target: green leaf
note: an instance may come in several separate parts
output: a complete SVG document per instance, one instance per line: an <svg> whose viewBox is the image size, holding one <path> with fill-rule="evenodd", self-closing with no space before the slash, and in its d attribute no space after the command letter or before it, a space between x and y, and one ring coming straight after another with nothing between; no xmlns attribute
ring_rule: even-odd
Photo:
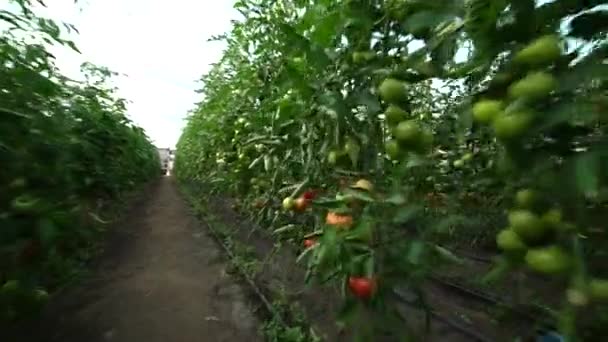
<svg viewBox="0 0 608 342"><path fill-rule="evenodd" d="M406 203L406 199L404 195L400 193L396 193L394 194L393 194L384 200L385 203L388 203L396 205L402 205Z"/></svg>
<svg viewBox="0 0 608 342"><path fill-rule="evenodd" d="M344 195L348 197L350 197L366 202L375 202L375 199L365 191L356 189L347 188L343 190Z"/></svg>
<svg viewBox="0 0 608 342"><path fill-rule="evenodd" d="M50 246L53 242L56 237L58 232L56 227L53 221L47 218L43 218L39 220L38 229L38 233L41 243L45 246Z"/></svg>
<svg viewBox="0 0 608 342"><path fill-rule="evenodd" d="M393 222L398 224L402 224L410 221L413 219L422 211L423 207L419 205L410 205L400 209L399 210L393 218Z"/></svg>
<svg viewBox="0 0 608 342"><path fill-rule="evenodd" d="M420 264L421 258L423 257L425 249L425 245L423 241L416 240L411 243L409 249L407 258L410 264L416 265Z"/></svg>
<svg viewBox="0 0 608 342"><path fill-rule="evenodd" d="M594 153L588 153L578 158L575 162L575 167L576 183L579 191L588 196L595 196L598 194L599 182L599 156Z"/></svg>

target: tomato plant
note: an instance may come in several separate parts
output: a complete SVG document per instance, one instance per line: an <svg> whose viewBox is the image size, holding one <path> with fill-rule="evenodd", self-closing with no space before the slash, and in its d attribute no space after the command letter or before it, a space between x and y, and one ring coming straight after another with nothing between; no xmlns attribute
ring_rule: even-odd
<svg viewBox="0 0 608 342"><path fill-rule="evenodd" d="M571 308L584 302L580 297L601 298L603 283L608 271L600 261L605 247L606 133L606 26L599 24L606 15L600 1L559 1L545 2L505 0L437 1L400 0L286 1L241 1L234 6L244 15L231 32L216 38L228 44L222 59L202 78L204 99L192 113L178 144L174 171L184 186L202 181L215 190L243 199L265 197L274 205L248 211L272 231L293 223L299 228L293 241L299 244L307 234L318 233L318 246L305 250L310 281L332 281L349 287L351 277L382 279L367 307L379 317L390 317L390 290L401 285L420 290L431 271L451 257L442 244L465 236L465 228L472 240L482 240L499 254L498 273L539 271L563 289L564 306L551 308L551 316L563 334L573 340L584 335L580 311ZM323 194L308 202L301 192L308 187L324 188ZM597 314L607 313L601 299L586 307ZM473 225L474 217L487 213L489 225ZM402 324L386 324L384 328L402 334ZM251 177L264 181L251 186ZM364 178L372 187L355 181Z"/></svg>
<svg viewBox="0 0 608 342"><path fill-rule="evenodd" d="M77 49L73 42L65 39L59 23L37 16L32 12L30 1L16 1L19 11L0 11L0 23L3 29L0 41L0 160L3 168L0 174L0 316L0 322L11 321L35 312L48 299L47 289L53 289L71 278L84 261L79 255L85 254L97 237L94 217L106 206L150 179L160 175L160 165L158 153L142 129L132 123L126 113L126 101L118 97L108 81L114 74L108 69L88 64L82 66L83 82L74 81L61 74L54 63L54 58L47 48L49 44L64 45L72 49ZM65 28L74 29L66 23Z"/></svg>

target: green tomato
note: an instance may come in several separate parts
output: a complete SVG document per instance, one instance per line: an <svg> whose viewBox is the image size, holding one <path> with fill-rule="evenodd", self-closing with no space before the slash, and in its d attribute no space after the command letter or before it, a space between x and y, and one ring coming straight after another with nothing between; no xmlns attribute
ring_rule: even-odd
<svg viewBox="0 0 608 342"><path fill-rule="evenodd" d="M360 149L360 147L358 143L355 140L348 138L344 146L344 151L348 154L355 154L359 153Z"/></svg>
<svg viewBox="0 0 608 342"><path fill-rule="evenodd" d="M419 125L413 120L409 120L400 122L394 129L394 134L396 138L401 144L410 146L414 146L418 142L421 137L421 129Z"/></svg>
<svg viewBox="0 0 608 342"><path fill-rule="evenodd" d="M529 268L535 271L546 274L557 274L562 273L568 270L571 264L570 258L559 246L550 246L541 248L533 249L528 250L525 260Z"/></svg>
<svg viewBox="0 0 608 342"><path fill-rule="evenodd" d="M432 146L434 141L434 137L432 131L428 129L422 129L416 148L417 152L422 153L427 152Z"/></svg>
<svg viewBox="0 0 608 342"><path fill-rule="evenodd" d="M400 147L397 141L393 140L390 140L385 143L385 150L390 159L394 160L398 159L401 155Z"/></svg>
<svg viewBox="0 0 608 342"><path fill-rule="evenodd" d="M471 153L467 153L461 158L464 162L468 162L472 160L473 158L473 154Z"/></svg>
<svg viewBox="0 0 608 342"><path fill-rule="evenodd" d="M375 57L375 53L372 51L357 51L352 54L352 56L353 62L358 64L364 62L370 61L371 60Z"/></svg>
<svg viewBox="0 0 608 342"><path fill-rule="evenodd" d="M542 215L541 219L545 225L545 226L553 228L559 227L559 226L562 222L562 214L561 210L555 208L549 210Z"/></svg>
<svg viewBox="0 0 608 342"><path fill-rule="evenodd" d="M535 40L525 47L515 55L514 60L516 63L525 64L537 65L549 63L554 61L560 57L562 53L559 36L555 35L545 35Z"/></svg>
<svg viewBox="0 0 608 342"><path fill-rule="evenodd" d="M541 219L533 213L527 210L514 210L509 213L508 218L509 223L514 232L518 234L525 242L535 242L541 239L546 234L546 228Z"/></svg>
<svg viewBox="0 0 608 342"><path fill-rule="evenodd" d="M608 300L608 279L603 279L595 278L590 280L589 285L589 292L592 298L594 299L603 300L603 301Z"/></svg>
<svg viewBox="0 0 608 342"><path fill-rule="evenodd" d="M472 111L474 120L480 123L484 124L488 124L492 122L501 112L503 108L503 104L501 101L491 100L481 100L474 104Z"/></svg>
<svg viewBox="0 0 608 342"><path fill-rule="evenodd" d="M464 161L462 159L458 159L453 162L453 166L456 168L462 168L464 165Z"/></svg>
<svg viewBox="0 0 608 342"><path fill-rule="evenodd" d="M378 89L380 95L383 100L390 103L398 103L402 101L407 98L407 91L405 83L395 79L389 78L384 80L381 84Z"/></svg>
<svg viewBox="0 0 608 342"><path fill-rule="evenodd" d="M497 234L496 239L497 246L504 251L521 251L526 249L527 247L521 239L518 234L511 229L504 229Z"/></svg>
<svg viewBox="0 0 608 342"><path fill-rule="evenodd" d="M386 120L387 124L392 127L403 121L407 118L408 114L406 111L395 105L389 105L385 112Z"/></svg>
<svg viewBox="0 0 608 342"><path fill-rule="evenodd" d="M336 151L330 151L327 158L329 164L334 165L337 163L338 157L338 152Z"/></svg>
<svg viewBox="0 0 608 342"><path fill-rule="evenodd" d="M496 137L501 140L506 141L519 137L525 133L530 126L531 122L531 118L529 114L525 113L516 113L518 114L505 115L501 115L496 118L493 123L493 126Z"/></svg>
<svg viewBox="0 0 608 342"><path fill-rule="evenodd" d="M517 207L524 209L530 209L534 206L537 199L537 195L535 191L530 189L522 189L517 192L515 196L515 203Z"/></svg>
<svg viewBox="0 0 608 342"><path fill-rule="evenodd" d="M558 87L558 83L554 76L545 72L535 72L529 74L520 80L512 84L511 85L508 90L511 97L516 98L526 98L537 99L542 98L548 95Z"/></svg>
<svg viewBox="0 0 608 342"><path fill-rule="evenodd" d="M291 210L294 206L294 202L293 198L289 197L287 197L283 200L282 205L285 210Z"/></svg>

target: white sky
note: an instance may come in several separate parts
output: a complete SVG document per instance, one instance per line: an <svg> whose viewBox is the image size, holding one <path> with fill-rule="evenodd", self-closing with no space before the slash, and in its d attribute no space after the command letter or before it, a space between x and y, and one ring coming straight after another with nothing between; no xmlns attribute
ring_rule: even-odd
<svg viewBox="0 0 608 342"><path fill-rule="evenodd" d="M57 58L56 64L68 76L77 77L81 63L87 61L127 75L114 80L119 90L119 95L129 100L128 113L134 122L145 129L158 147L174 147L185 123L183 119L202 97L194 91L203 87L197 80L210 69L210 64L219 60L225 45L219 42L206 42L210 37L229 31L231 27L230 19L240 19L240 14L232 8L234 0L80 0L76 6L73 0L52 0L46 2L48 7L35 11L40 15L75 25L81 33L72 37L82 54L78 54L66 48L51 49Z"/></svg>

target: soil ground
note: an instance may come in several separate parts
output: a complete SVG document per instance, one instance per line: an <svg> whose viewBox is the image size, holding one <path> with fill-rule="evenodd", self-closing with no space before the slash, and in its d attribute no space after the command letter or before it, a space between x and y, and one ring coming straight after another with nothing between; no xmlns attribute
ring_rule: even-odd
<svg viewBox="0 0 608 342"><path fill-rule="evenodd" d="M22 330L7 341L94 342L170 341L175 342L214 341L262 341L259 331L260 322L245 289L240 286L238 280L227 274L225 260L218 245L202 229L179 194L173 181L165 176L137 201L125 216L111 231L105 252L89 276L75 288L69 288L56 296L47 307L38 326Z"/></svg>

